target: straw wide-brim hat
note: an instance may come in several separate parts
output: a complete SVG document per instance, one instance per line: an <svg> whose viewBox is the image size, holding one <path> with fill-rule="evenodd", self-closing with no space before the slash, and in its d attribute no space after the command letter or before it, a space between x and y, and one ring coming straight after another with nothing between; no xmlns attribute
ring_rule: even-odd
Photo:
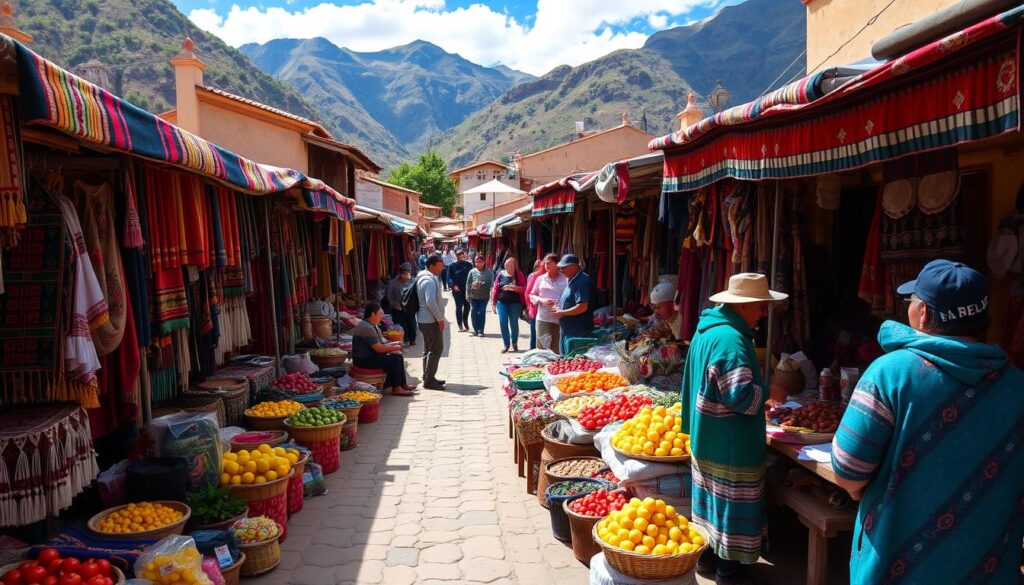
<svg viewBox="0 0 1024 585"><path fill-rule="evenodd" d="M711 296L710 301L717 303L744 303L782 301L788 298L788 294L770 290L765 276L758 273L740 273L730 277L728 289Z"/></svg>

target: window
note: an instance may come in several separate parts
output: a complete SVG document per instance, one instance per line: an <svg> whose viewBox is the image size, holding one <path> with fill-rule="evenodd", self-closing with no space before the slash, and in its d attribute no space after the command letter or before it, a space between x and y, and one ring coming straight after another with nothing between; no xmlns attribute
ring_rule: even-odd
<svg viewBox="0 0 1024 585"><path fill-rule="evenodd" d="M480 169L477 173L477 179L480 180L486 180L486 171Z"/></svg>
<svg viewBox="0 0 1024 585"><path fill-rule="evenodd" d="M480 201L485 201L487 200L486 193L481 193L480 196Z"/></svg>
<svg viewBox="0 0 1024 585"><path fill-rule="evenodd" d="M411 201L410 197L407 196L405 199L405 211L406 215L411 215Z"/></svg>

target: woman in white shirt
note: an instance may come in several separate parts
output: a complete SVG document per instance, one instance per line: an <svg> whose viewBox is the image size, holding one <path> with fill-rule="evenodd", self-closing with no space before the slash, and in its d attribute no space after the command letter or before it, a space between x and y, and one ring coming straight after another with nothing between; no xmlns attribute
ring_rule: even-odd
<svg viewBox="0 0 1024 585"><path fill-rule="evenodd" d="M551 314L551 310L555 308L568 282L566 276L562 274L557 267L559 255L551 253L544 258L543 268L545 272L535 279L527 293L528 302L536 307L536 326L537 348L545 349L558 353L560 346L560 334L559 319Z"/></svg>

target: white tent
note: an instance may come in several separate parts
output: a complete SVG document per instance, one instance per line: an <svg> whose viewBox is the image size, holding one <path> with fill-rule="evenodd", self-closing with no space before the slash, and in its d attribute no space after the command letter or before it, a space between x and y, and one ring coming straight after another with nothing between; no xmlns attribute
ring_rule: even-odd
<svg viewBox="0 0 1024 585"><path fill-rule="evenodd" d="M517 188L506 184L497 179L494 179L490 181L462 192L464 194L479 194L486 193L519 195L525 195L526 192Z"/></svg>

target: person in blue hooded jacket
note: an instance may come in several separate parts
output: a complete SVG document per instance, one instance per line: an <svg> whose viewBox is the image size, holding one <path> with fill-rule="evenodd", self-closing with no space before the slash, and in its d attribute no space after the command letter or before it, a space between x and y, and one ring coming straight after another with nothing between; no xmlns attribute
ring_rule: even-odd
<svg viewBox="0 0 1024 585"><path fill-rule="evenodd" d="M1010 365L1001 347L979 341L989 327L988 286L982 274L965 265L946 260L934 260L923 268L916 279L900 286L897 293L908 296L908 326L890 320L881 327L878 340L886 353L867 368L857 385L833 441L832 465L840 485L860 501L853 539L850 581L852 585L883 583L929 584L948 583L1007 584L1020 582L1021 545L1024 534L1024 373Z"/></svg>

